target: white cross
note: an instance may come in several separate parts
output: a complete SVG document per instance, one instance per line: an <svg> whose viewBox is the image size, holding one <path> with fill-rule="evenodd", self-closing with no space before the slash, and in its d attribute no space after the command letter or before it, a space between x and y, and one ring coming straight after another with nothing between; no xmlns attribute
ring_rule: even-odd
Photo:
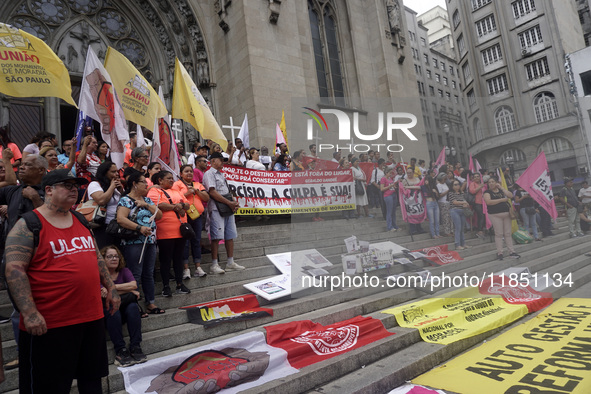
<svg viewBox="0 0 591 394"><path fill-rule="evenodd" d="M172 131L174 132L175 138L176 140L183 141L182 138L182 124L178 119L174 119L172 123Z"/></svg>
<svg viewBox="0 0 591 394"><path fill-rule="evenodd" d="M235 139L235 135L234 130L236 129L240 130L241 128L241 126L234 126L232 117L229 117L230 121L230 125L222 125L222 128L227 128L231 129L232 137L232 143L234 143Z"/></svg>

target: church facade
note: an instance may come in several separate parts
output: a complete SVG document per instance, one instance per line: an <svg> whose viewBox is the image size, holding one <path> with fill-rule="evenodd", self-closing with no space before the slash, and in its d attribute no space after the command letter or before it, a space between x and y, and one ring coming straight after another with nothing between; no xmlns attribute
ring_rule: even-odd
<svg viewBox="0 0 591 394"><path fill-rule="evenodd" d="M251 146L272 146L275 142L275 129L284 109L291 149L307 148L309 143L320 142L317 129L315 141L306 138L306 120L300 115L304 106L319 111L337 109L351 118L352 141L339 141L333 145L359 153L352 147L360 142L368 146L377 145L384 157L390 144L406 162L412 156L428 159L428 153L412 62L408 61L407 31L402 2L394 0L256 0L248 1L214 0L14 0L0 4L1 21L29 32L44 40L60 57L70 72L74 101L78 101L81 80L88 46L103 60L109 45L124 54L156 89L162 85L167 107L171 109L175 57L180 60L194 80L221 126L226 126L231 118L236 127L248 113ZM13 140L23 147L38 130L53 132L61 139L72 138L78 109L56 98L17 98L0 96L0 124L10 123ZM396 113L393 122L402 114L415 114L418 122L411 128L416 140L408 139L408 134L394 131L387 134L386 113ZM177 138L190 142L197 139L197 133L186 123L177 129ZM336 117L325 115L327 130L338 130L342 125ZM224 127L223 131L228 139L239 131ZM336 133L325 135L324 142L336 138Z"/></svg>

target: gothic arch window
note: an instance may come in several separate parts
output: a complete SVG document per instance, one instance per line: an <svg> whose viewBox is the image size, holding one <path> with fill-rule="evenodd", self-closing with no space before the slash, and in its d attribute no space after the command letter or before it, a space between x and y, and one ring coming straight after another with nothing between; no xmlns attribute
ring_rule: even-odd
<svg viewBox="0 0 591 394"><path fill-rule="evenodd" d="M515 116L511 108L507 106L501 106L496 110L494 115L495 123L497 134L503 134L515 130L516 128Z"/></svg>
<svg viewBox="0 0 591 394"><path fill-rule="evenodd" d="M543 150L546 154L550 154L555 153L566 151L573 150L572 144L566 139L561 137L555 137L547 140L543 143L538 150L538 154Z"/></svg>
<svg viewBox="0 0 591 394"><path fill-rule="evenodd" d="M338 26L335 11L332 5L328 2L321 3L316 0L308 0L308 6L310 23L315 63L320 97L334 104L344 105L344 85L343 70L340 58L340 54L338 34Z"/></svg>
<svg viewBox="0 0 591 394"><path fill-rule="evenodd" d="M509 149L504 152L503 153L500 158L500 164L504 165L508 163L508 162L515 163L526 162L526 156L524 152L522 150L518 149Z"/></svg>
<svg viewBox="0 0 591 394"><path fill-rule="evenodd" d="M475 118L473 122L473 127L475 135L475 137L477 142L483 139L484 139L484 137L482 127L480 122L478 118Z"/></svg>
<svg viewBox="0 0 591 394"><path fill-rule="evenodd" d="M548 92L541 92L534 97L533 103L534 111L536 118L536 123L539 123L557 118L559 116L558 109L555 97L552 93Z"/></svg>

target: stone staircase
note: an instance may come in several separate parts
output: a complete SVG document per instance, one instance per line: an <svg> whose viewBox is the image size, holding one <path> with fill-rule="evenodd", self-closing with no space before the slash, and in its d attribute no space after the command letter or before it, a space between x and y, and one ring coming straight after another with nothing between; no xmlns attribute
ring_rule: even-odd
<svg viewBox="0 0 591 394"><path fill-rule="evenodd" d="M244 391L248 393L289 393L312 392L335 393L384 393L428 370L500 331L500 329L445 346L426 343L421 340L417 330L399 327L394 317L379 311L416 299L436 296L451 290L446 288L431 296L411 288L351 288L335 290L316 288L292 298L268 302L261 298L259 303L273 307L274 316L219 325L209 328L189 323L186 312L178 307L250 293L242 285L280 273L264 255L289 251L315 248L335 265L328 270L338 276L342 271L340 255L346 251L343 239L355 234L361 240L376 242L390 240L411 250L446 243L453 249L453 238L444 238L434 242L426 233L410 238L406 231L391 233L385 231L385 224L382 218L345 220L336 215L330 218L323 222L312 222L296 216L292 223L287 219L274 219L267 223L248 221L238 224L239 237L235 242L235 257L238 263L247 267L244 271L191 279L185 282L193 293L165 298L158 296L156 303L167 311L162 315L154 315L142 320L143 351L152 359L215 342L252 330L265 331L262 326L308 319L326 325L361 315L378 318L389 331L397 334L344 354L302 369L296 374ZM559 218L553 236L532 244L515 246L522 259L497 261L495 247L491 238L479 239L468 233L468 243L473 248L459 252L464 260L444 266L433 267L423 264L432 274L461 275L479 275L498 271L514 266L527 266L531 272L572 274L574 286L555 289L551 292L557 297L578 293L591 294L591 258L583 255L591 250L591 237L570 239L564 218ZM5 361L16 359L17 351L10 323L0 326ZM123 376L112 363L109 377L103 380L104 392L124 392ZM18 372L6 370L6 381L0 388L4 392L18 389ZM10 307L6 291L0 291L0 314L8 315ZM202 263L204 270L209 271L210 255L205 255ZM388 273L395 274L405 272L401 266L394 266ZM156 285L156 294L160 293L162 286L158 277ZM109 360L114 358L113 348L109 341ZM225 260L224 250L220 259L223 267Z"/></svg>

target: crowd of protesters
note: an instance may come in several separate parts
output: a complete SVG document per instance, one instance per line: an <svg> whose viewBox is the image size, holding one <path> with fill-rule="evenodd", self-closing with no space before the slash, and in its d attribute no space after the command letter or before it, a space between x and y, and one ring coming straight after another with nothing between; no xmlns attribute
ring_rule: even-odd
<svg viewBox="0 0 591 394"><path fill-rule="evenodd" d="M105 305L104 320L116 351L115 365L127 366L147 360L141 349L141 318L166 312L156 305L154 272L158 252L163 296L171 297L173 293L168 281L175 282L175 294L187 294L191 292L183 281L207 276L201 265L202 254L213 254L209 274L220 275L229 270L241 271L246 268L234 262L234 240L237 236L234 214L239 204L232 196L221 168L226 164L262 171L314 171L319 161L315 144L289 153L286 143L277 144L273 152L266 147L246 147L239 138L229 142L226 152L214 141L194 144L186 155L183 144L178 144L181 162L179 174L173 174L159 162L150 160L149 146L138 146L134 133L127 148L125 166L120 170L109 158L108 146L96 138L91 127L86 130L82 141L65 140L60 153L54 134L38 133L22 151L11 141L8 129L0 127L0 225L2 229L0 252L4 252L4 241L19 219L26 213L44 206L45 191L65 182L46 182L48 173L74 180L66 183L68 192L76 186L78 202L91 201L104 210L104 218L92 218L92 226L97 248L117 291L124 297L120 310L114 312ZM524 228L537 241L552 234L550 215L524 190L515 183L509 168L502 168L506 186L500 182L496 172L466 170L462 163L426 164L425 160L410 159L410 163L397 162L391 152L382 158L380 152L371 151L357 155L335 151L331 160L336 168L351 171L355 186L356 210L343 211L343 218L374 217L371 208L382 214L388 232L400 231L398 216L400 208L399 191L401 187L421 195L431 238L453 237L457 250L467 249L465 234L467 227L481 238L487 234L485 215L487 211L494 232L498 259L503 259L503 242L512 258L519 258L513 247L511 232L511 211L516 208ZM585 181L579 191L574 190L572 180L567 179L559 197L566 207L571 237L583 236L591 222L591 188ZM222 240L228 254L224 270L220 265L218 249ZM131 342L126 348L120 328L125 320L128 324ZM408 223L410 235L426 233L420 223ZM16 309L12 317L16 340L19 344L19 315ZM204 247L202 232L206 231L211 242L211 250ZM108 289L103 287L100 294L106 302ZM311 220L322 221L321 214L315 213ZM19 366L16 359L9 367ZM146 306L138 305L142 297Z"/></svg>

